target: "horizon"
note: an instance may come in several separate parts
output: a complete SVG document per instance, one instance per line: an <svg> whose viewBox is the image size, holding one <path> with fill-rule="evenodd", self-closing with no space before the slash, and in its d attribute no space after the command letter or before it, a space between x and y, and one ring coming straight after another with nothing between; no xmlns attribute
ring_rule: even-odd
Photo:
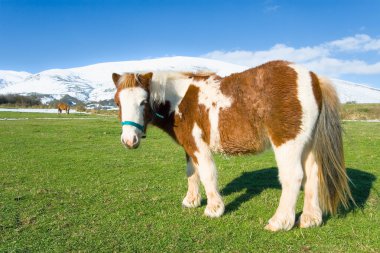
<svg viewBox="0 0 380 253"><path fill-rule="evenodd" d="M167 0L158 2L154 1L87 0L73 1L0 0L0 29L4 39L0 40L0 69L36 73L46 70L74 68L101 63L151 59L175 56L201 57L218 60L244 66L253 67L270 60L277 59L289 60L304 65L319 74L352 82L380 88L380 30L377 17L380 10L380 3L372 0L354 1L301 1L267 0L250 2L245 0L229 1L179 1Z"/></svg>

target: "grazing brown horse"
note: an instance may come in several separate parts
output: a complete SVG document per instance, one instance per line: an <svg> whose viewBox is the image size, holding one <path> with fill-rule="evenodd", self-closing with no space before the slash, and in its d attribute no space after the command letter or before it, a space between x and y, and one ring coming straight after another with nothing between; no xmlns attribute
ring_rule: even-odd
<svg viewBox="0 0 380 253"><path fill-rule="evenodd" d="M302 184L305 194L303 210L299 223L303 228L321 225L323 212L335 213L340 205L347 207L352 199L348 182L343 155L342 132L338 111L339 101L336 93L329 81L302 67L285 61L273 61L251 69L222 78L214 74L195 74L180 72L159 72L142 74L128 73L121 75L114 73L112 77L117 89L115 101L119 108L119 116L122 126L121 142L128 148L137 148L146 130L147 124L151 123L167 132L185 150L187 159L188 191L182 203L186 207L198 207L202 203L199 188L200 181L204 186L207 197L206 216L219 217L224 213L224 204L217 186L217 170L211 152L230 154L258 153L270 146L274 149L282 190L279 206L265 228L274 231L291 229L295 225L296 202Z"/></svg>
<svg viewBox="0 0 380 253"><path fill-rule="evenodd" d="M69 114L70 106L68 104L61 102L57 104L58 113L62 113L63 110L66 110L66 113Z"/></svg>

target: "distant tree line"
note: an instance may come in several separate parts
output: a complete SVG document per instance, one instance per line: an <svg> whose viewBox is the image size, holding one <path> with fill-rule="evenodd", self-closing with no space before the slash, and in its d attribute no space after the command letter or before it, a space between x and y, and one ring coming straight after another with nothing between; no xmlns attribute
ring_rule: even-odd
<svg viewBox="0 0 380 253"><path fill-rule="evenodd" d="M42 104L40 98L37 97L32 95L24 96L26 95L11 94L7 94L5 95L0 95L0 105L3 104L9 104L21 106L31 106L40 105Z"/></svg>

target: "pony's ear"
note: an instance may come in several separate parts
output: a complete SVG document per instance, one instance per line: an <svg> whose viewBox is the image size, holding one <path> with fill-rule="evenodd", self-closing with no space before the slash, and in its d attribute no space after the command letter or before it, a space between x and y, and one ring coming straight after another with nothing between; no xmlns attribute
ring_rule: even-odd
<svg viewBox="0 0 380 253"><path fill-rule="evenodd" d="M150 72L143 74L139 75L140 81L143 87L143 88L148 89L149 89L150 82L152 78L153 74L152 72Z"/></svg>
<svg viewBox="0 0 380 253"><path fill-rule="evenodd" d="M153 73L151 72L150 72L143 74L142 77L148 80L151 80L153 75Z"/></svg>
<svg viewBox="0 0 380 253"><path fill-rule="evenodd" d="M113 81L116 87L118 86L118 82L121 76L122 75L116 74L118 73L113 73L112 76Z"/></svg>

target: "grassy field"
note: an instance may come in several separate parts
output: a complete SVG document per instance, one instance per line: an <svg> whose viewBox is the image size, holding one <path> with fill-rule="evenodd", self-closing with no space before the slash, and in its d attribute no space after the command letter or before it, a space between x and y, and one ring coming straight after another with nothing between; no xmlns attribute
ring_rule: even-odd
<svg viewBox="0 0 380 253"><path fill-rule="evenodd" d="M16 120L0 121L0 252L68 252L72 251L97 252L121 251L126 252L325 252L380 252L380 155L380 123L345 122L345 152L348 171L354 185L353 193L358 206L333 217L325 217L323 227L308 229L295 228L287 232L272 233L262 229L276 209L281 193L272 150L259 155L234 157L215 156L219 173L219 183L226 205L226 214L218 219L210 219L203 216L205 200L200 208L186 210L180 206L187 189L185 170L185 156L183 150L158 129L150 127L148 135L138 150L127 150L122 147L119 140L120 128L116 118L90 115L61 115L0 112L0 118L20 118ZM302 210L303 194L300 195L297 208L298 216Z"/></svg>
<svg viewBox="0 0 380 253"><path fill-rule="evenodd" d="M341 116L343 119L350 120L367 120L380 119L380 104L344 104L341 109Z"/></svg>

